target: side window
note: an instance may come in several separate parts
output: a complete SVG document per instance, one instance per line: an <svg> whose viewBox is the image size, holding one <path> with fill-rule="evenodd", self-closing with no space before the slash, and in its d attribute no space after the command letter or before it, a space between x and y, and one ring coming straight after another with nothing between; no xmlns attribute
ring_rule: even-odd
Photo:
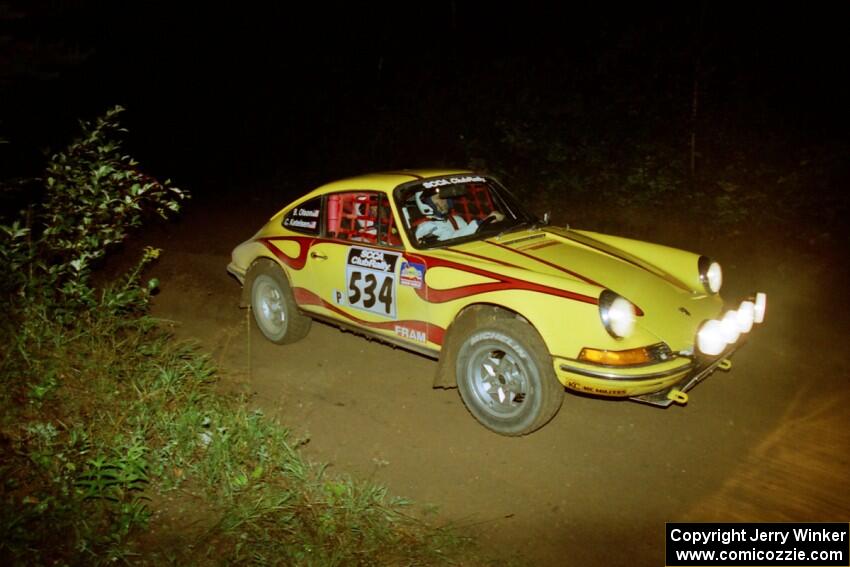
<svg viewBox="0 0 850 567"><path fill-rule="evenodd" d="M300 204L289 211L284 217L282 223L283 227L293 231L311 235L319 235L322 209L322 200L320 196Z"/></svg>
<svg viewBox="0 0 850 567"><path fill-rule="evenodd" d="M368 243L391 247L400 247L402 243L398 235L398 230L388 200L383 193L364 191L331 194L327 196L326 234L330 238Z"/></svg>

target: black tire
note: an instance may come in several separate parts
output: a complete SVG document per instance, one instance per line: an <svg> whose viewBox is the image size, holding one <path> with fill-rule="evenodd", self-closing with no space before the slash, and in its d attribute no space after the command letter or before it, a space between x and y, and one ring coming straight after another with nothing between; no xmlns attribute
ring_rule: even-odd
<svg viewBox="0 0 850 567"><path fill-rule="evenodd" d="M466 334L458 349L456 363L456 377L460 394L468 410L482 425L497 433L508 436L521 436L537 430L553 418L563 402L564 388L555 375L551 357L537 331L523 320L512 318L490 318L486 323Z"/></svg>
<svg viewBox="0 0 850 567"><path fill-rule="evenodd" d="M250 304L256 326L266 339L277 344L289 344L304 338L309 332L312 320L301 312L295 302L288 280L280 267L268 261L259 261L252 266L247 276L245 285L249 286Z"/></svg>

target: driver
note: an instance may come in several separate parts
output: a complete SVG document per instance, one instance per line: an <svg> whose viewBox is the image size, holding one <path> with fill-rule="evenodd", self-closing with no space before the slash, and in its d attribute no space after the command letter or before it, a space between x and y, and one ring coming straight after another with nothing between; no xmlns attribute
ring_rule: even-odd
<svg viewBox="0 0 850 567"><path fill-rule="evenodd" d="M466 222L461 216L449 213L450 207L449 199L441 197L438 188L435 192L421 191L416 193L415 200L419 210L427 219L417 226L415 233L417 240L429 237L434 237L439 241L470 235L475 233L482 224L489 222L499 222L505 218L504 214L498 211L493 211L483 219Z"/></svg>

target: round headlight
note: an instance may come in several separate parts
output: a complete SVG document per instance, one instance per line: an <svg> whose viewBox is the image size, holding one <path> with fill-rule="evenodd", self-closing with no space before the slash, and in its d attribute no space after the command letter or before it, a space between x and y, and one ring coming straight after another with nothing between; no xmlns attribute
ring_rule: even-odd
<svg viewBox="0 0 850 567"><path fill-rule="evenodd" d="M701 256L698 262L698 268L700 280L707 292L711 294L718 293L722 285L722 269L718 262L713 261L707 257Z"/></svg>
<svg viewBox="0 0 850 567"><path fill-rule="evenodd" d="M615 338L624 338L630 335L633 331L636 318L635 308L633 304L624 298L609 290L604 290L601 294L599 300L599 307L600 317L607 332Z"/></svg>

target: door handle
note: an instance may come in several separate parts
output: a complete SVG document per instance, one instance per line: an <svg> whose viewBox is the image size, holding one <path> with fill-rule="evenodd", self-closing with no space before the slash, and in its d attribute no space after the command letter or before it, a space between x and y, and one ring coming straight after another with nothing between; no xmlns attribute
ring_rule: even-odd
<svg viewBox="0 0 850 567"><path fill-rule="evenodd" d="M309 256L313 259L327 260L327 256L320 253L315 252L311 252Z"/></svg>

